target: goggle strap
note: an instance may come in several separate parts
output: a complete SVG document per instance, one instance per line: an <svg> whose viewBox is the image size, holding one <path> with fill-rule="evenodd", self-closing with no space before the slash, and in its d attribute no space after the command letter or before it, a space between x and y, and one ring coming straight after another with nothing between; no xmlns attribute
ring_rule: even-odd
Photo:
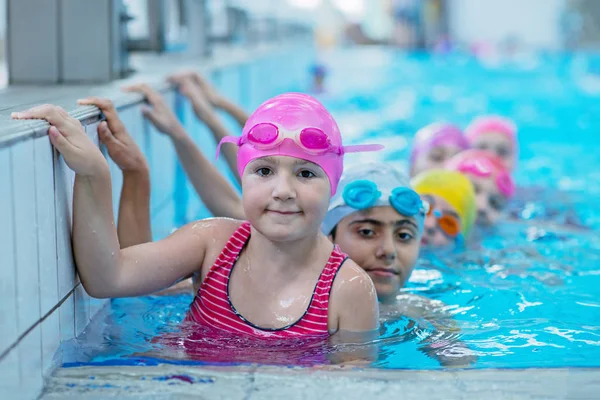
<svg viewBox="0 0 600 400"><path fill-rule="evenodd" d="M379 151L385 148L383 147L385 146L378 144L366 144L362 145L358 145L342 146L341 148L342 154L347 153L368 152Z"/></svg>
<svg viewBox="0 0 600 400"><path fill-rule="evenodd" d="M239 146L241 141L241 137L231 136L227 136L223 138L222 138L217 147L216 152L216 157L217 161L220 153L220 151L221 145L225 143L233 143Z"/></svg>

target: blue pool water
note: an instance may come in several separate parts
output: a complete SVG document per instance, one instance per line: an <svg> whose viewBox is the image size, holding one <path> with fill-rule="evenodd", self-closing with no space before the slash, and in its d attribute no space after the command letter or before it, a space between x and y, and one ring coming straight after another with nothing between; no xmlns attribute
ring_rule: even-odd
<svg viewBox="0 0 600 400"><path fill-rule="evenodd" d="M425 311L421 317L408 318L393 310L381 310L389 317L378 340L379 355L374 368L436 369L451 364L482 368L600 366L600 207L600 151L597 143L600 132L600 77L587 74L590 56L530 55L511 60L482 62L465 56L405 55L377 49L339 51L325 60L329 66L328 91L321 99L332 111L348 141L377 141L387 145L383 158L405 167L412 134L423 125L436 120L449 120L464 126L478 114L492 112L509 116L519 124L520 157L516 178L519 190L510 215L494 231L481 235L466 250L449 254L425 254L403 294L403 301ZM65 365L148 363L180 357L151 339L161 335L177 335L192 297L191 292L175 295L113 300L110 310L97 318L81 337L63 346ZM246 362L304 365L300 360L319 359L319 355L335 353L338 349L312 343L303 343L301 351L277 344L272 348L233 337L220 340L207 338L206 343L223 348L216 362ZM379 159L382 154L349 155L348 163ZM415 300L417 294L433 301ZM202 362L202 355L196 355L193 362ZM215 356L203 360L215 363Z"/></svg>

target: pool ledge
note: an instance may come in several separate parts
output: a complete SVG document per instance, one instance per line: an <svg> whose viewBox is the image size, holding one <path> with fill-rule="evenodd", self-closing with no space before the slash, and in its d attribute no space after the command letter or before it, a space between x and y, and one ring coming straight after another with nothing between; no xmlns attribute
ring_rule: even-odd
<svg viewBox="0 0 600 400"><path fill-rule="evenodd" d="M310 369L258 366L220 367L186 367L171 365L148 366L59 368L48 381L42 399L98 399L116 396L121 399L145 398L162 399L188 398L231 399L256 399L337 398L352 399L395 398L401 393L403 399L456 399L460 398L513 399L596 399L600 389L600 369L569 368L551 369L432 370Z"/></svg>

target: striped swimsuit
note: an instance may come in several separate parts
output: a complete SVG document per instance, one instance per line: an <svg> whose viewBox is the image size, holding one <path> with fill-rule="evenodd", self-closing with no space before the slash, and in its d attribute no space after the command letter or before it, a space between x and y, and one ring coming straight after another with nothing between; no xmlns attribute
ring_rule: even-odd
<svg viewBox="0 0 600 400"><path fill-rule="evenodd" d="M250 237L250 222L244 222L231 237L209 271L191 305L188 319L198 323L234 333L240 333L263 338L292 338L328 336L328 311L329 297L334 279L339 269L348 257L335 246L326 265L323 270L314 289L311 301L304 315L296 322L282 328L261 328L246 320L234 307L230 298L228 285L231 273L241 251Z"/></svg>

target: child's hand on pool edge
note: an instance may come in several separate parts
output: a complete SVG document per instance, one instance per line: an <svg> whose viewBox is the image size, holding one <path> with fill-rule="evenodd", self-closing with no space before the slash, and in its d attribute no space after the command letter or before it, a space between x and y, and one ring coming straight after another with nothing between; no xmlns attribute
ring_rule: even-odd
<svg viewBox="0 0 600 400"><path fill-rule="evenodd" d="M105 98L93 97L89 97L78 101L79 105L92 105L97 107L101 110L107 120L102 122L98 125L98 134L101 141L106 147L111 158L119 167L125 173L138 173L148 174L149 167L145 157L138 146L130 135L119 117L117 112L111 100Z"/></svg>
<svg viewBox="0 0 600 400"><path fill-rule="evenodd" d="M149 106L142 106L142 115L146 118L161 132L174 139L187 135L183 127L173 112L166 103L161 95L147 84L138 84L130 86L124 87L122 91L142 94L145 98Z"/></svg>
<svg viewBox="0 0 600 400"><path fill-rule="evenodd" d="M108 164L99 149L89 138L86 134L80 121L70 116L65 110L60 107L48 104L44 104L25 111L12 113L12 119L44 119L52 126L49 128L48 133L51 142L62 155L69 167L79 175L89 177L105 174L108 169Z"/></svg>

